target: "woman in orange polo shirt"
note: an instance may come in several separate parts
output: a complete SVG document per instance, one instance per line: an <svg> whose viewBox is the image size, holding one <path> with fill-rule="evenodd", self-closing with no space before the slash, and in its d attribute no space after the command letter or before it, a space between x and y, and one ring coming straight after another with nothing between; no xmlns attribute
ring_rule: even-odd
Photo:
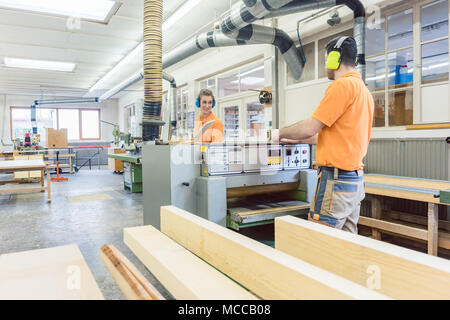
<svg viewBox="0 0 450 320"><path fill-rule="evenodd" d="M219 118L216 117L212 111L212 109L216 104L214 96L211 90L207 89L202 89L200 92L196 102L196 106L200 109L200 115L195 119L194 136L196 136L200 129L207 123L214 120L214 123L204 132L201 135L197 141L204 143L221 142L223 141L223 125Z"/></svg>

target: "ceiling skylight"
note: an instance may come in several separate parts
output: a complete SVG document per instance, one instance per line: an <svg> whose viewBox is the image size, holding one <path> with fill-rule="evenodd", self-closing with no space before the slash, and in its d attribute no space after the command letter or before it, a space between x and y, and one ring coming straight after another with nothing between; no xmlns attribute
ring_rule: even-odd
<svg viewBox="0 0 450 320"><path fill-rule="evenodd" d="M0 8L16 9L50 14L81 18L84 19L105 22L110 15L113 8L117 8L115 1L105 0L0 0Z"/></svg>

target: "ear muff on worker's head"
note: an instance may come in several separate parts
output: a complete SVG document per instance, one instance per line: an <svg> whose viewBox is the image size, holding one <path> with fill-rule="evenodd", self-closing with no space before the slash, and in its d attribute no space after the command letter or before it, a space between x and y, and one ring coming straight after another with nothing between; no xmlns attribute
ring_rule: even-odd
<svg viewBox="0 0 450 320"><path fill-rule="evenodd" d="M200 97L197 97L196 101L195 103L196 107L200 108ZM214 97L213 98L213 103L212 108L214 108L216 104L216 101Z"/></svg>
<svg viewBox="0 0 450 320"><path fill-rule="evenodd" d="M333 49L328 55L326 63L327 68L333 70L338 70L340 66L342 60L341 53L341 47L343 43L343 42L349 37L346 36L339 38L336 44Z"/></svg>
<svg viewBox="0 0 450 320"><path fill-rule="evenodd" d="M341 53L338 51L331 51L328 55L326 65L328 69L335 70L339 69L340 64L341 60Z"/></svg>

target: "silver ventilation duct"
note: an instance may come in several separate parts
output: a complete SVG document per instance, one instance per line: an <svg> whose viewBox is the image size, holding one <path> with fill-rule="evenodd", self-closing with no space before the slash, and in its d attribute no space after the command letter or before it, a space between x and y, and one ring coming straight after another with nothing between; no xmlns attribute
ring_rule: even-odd
<svg viewBox="0 0 450 320"><path fill-rule="evenodd" d="M221 30L224 34L229 35L248 25L257 20L265 17L272 11L280 8L288 4L294 0L243 0L242 2L237 4L233 6L230 13L221 20L220 25Z"/></svg>
<svg viewBox="0 0 450 320"><path fill-rule="evenodd" d="M263 17L264 19L269 18L273 18L306 11L317 10L325 8L328 8L336 6L336 0L296 0L298 1L293 1L277 9L271 10L269 14Z"/></svg>
<svg viewBox="0 0 450 320"><path fill-rule="evenodd" d="M179 46L165 55L164 55L162 64L164 69L169 67L199 52L207 48L216 47L222 47L242 45L246 43L244 42L235 40L225 36L221 31L216 30L211 32L203 33L190 39Z"/></svg>
<svg viewBox="0 0 450 320"><path fill-rule="evenodd" d="M279 29L265 26L251 24L228 36L250 43L272 44L278 48L282 56L292 73L295 79L300 79L305 63L305 57L301 56L295 45L293 40L283 31Z"/></svg>
<svg viewBox="0 0 450 320"><path fill-rule="evenodd" d="M170 84L169 104L170 116L170 122L172 130L170 133L171 136L171 134L176 127L177 121L177 85L175 80L174 77L167 73L167 72L163 71L163 79L169 82Z"/></svg>
<svg viewBox="0 0 450 320"><path fill-rule="evenodd" d="M99 101L102 102L110 98L121 91L124 90L135 83L143 79L144 77L143 68L142 70L122 83L121 83L114 87L109 90L99 97Z"/></svg>

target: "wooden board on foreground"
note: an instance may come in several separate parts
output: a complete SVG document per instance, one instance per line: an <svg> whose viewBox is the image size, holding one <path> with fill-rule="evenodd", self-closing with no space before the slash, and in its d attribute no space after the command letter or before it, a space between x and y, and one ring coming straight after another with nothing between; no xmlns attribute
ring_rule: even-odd
<svg viewBox="0 0 450 320"><path fill-rule="evenodd" d="M129 300L165 300L164 298L155 287L148 282L148 281L124 255L112 245L105 245L101 248L100 253L101 259L104 264L114 279L124 295Z"/></svg>
<svg viewBox="0 0 450 320"><path fill-rule="evenodd" d="M198 256L259 296L266 299L387 299L387 297L323 270L240 234L173 206L161 207L161 231Z"/></svg>
<svg viewBox="0 0 450 320"><path fill-rule="evenodd" d="M27 251L23 252L0 255L0 300L6 299L19 300L70 300L79 299L84 300L88 299L99 300L103 300L104 298L94 278L77 245L69 245L51 248Z"/></svg>
<svg viewBox="0 0 450 320"><path fill-rule="evenodd" d="M360 284L372 286L381 293L396 299L450 299L450 261L383 242L354 234L290 216L275 218L275 247L280 250L305 261L327 270L335 274Z"/></svg>
<svg viewBox="0 0 450 320"><path fill-rule="evenodd" d="M124 229L124 242L168 291L177 299L196 300L254 300L256 297L224 275L166 236L152 226L137 227Z"/></svg>

